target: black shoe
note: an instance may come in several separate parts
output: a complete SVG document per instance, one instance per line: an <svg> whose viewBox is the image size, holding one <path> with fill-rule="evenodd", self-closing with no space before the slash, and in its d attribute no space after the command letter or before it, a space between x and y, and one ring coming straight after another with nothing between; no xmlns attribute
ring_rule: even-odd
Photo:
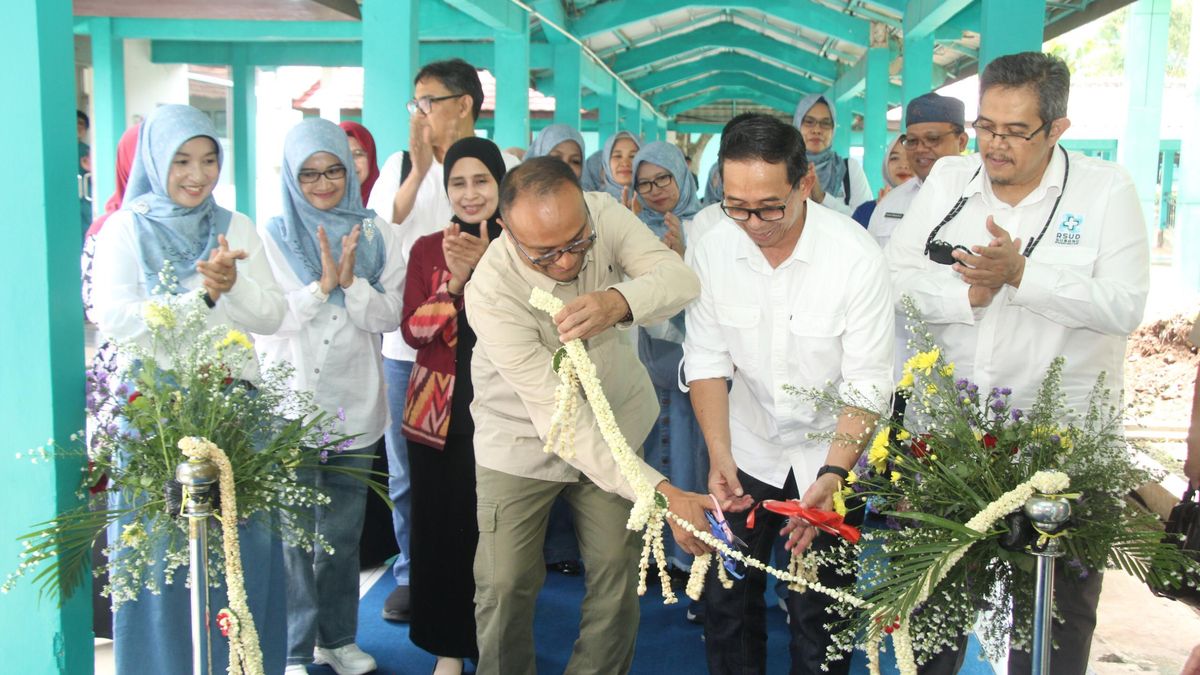
<svg viewBox="0 0 1200 675"><path fill-rule="evenodd" d="M554 571L567 576L579 576L582 572L582 566L580 561L576 560L568 560L555 563L547 564L547 569Z"/></svg>
<svg viewBox="0 0 1200 675"><path fill-rule="evenodd" d="M686 616L687 620L692 623L703 625L705 620L705 604L703 599L692 601L687 609Z"/></svg>
<svg viewBox="0 0 1200 675"><path fill-rule="evenodd" d="M411 615L411 608L410 587L406 585L404 586L397 586L389 595L385 601L382 611L382 618L388 621L397 622L406 622L410 621Z"/></svg>

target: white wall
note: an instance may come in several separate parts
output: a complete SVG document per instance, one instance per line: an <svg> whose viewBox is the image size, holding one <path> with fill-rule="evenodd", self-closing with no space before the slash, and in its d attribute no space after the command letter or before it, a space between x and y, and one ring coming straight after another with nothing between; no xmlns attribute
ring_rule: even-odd
<svg viewBox="0 0 1200 675"><path fill-rule="evenodd" d="M143 119L158 106L165 104L189 104L189 84L186 64L155 64L150 62L150 42L146 40L124 40L125 58L126 124L131 125Z"/></svg>

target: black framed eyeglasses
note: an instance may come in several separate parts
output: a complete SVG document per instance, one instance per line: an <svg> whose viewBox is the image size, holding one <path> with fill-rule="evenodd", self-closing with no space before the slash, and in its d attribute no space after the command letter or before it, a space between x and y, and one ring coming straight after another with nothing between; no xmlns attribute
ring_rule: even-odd
<svg viewBox="0 0 1200 675"><path fill-rule="evenodd" d="M1052 121L1045 122L1040 126L1027 135L1016 133L1001 133L992 128L983 125L977 120L972 123L972 128L976 131L977 137L982 139L1006 141L1012 139L1018 139L1027 143L1032 141L1034 137L1044 130L1049 134L1049 127Z"/></svg>
<svg viewBox="0 0 1200 675"><path fill-rule="evenodd" d="M538 256L530 256L521 243L512 235L511 230L506 229L517 248L533 266L540 268L548 267L560 259L564 254L581 255L587 252L593 245L597 237L590 213L585 206L586 216L585 223L567 245ZM583 232L590 230L590 234L583 236Z"/></svg>
<svg viewBox="0 0 1200 675"><path fill-rule="evenodd" d="M458 98L467 94L452 94L441 96L424 96L410 100L407 104L407 109L410 114L415 114L419 111L423 114L427 115L431 113L433 108L433 104L440 101Z"/></svg>
<svg viewBox="0 0 1200 675"><path fill-rule="evenodd" d="M674 180L673 174L665 173L649 180L639 181L635 183L635 189L640 194L649 194L655 188L667 188Z"/></svg>
<svg viewBox="0 0 1200 675"><path fill-rule="evenodd" d="M722 202L720 208L728 217L737 222L747 222L751 216L757 216L762 222L772 222L781 220L785 216L787 204L797 189L798 185L793 187L780 205L755 208L749 208L728 206Z"/></svg>
<svg viewBox="0 0 1200 675"><path fill-rule="evenodd" d="M945 137L958 134L954 130L950 130L941 134L929 134L924 136L906 135L902 138L901 143L905 148L914 149L923 146L933 150Z"/></svg>
<svg viewBox="0 0 1200 675"><path fill-rule="evenodd" d="M819 128L823 130L832 130L834 127L834 123L832 119L828 118L815 118L806 116L801 119L801 126L809 128Z"/></svg>
<svg viewBox="0 0 1200 675"><path fill-rule="evenodd" d="M304 184L309 184L317 182L322 177L332 182L343 180L346 176L347 172L347 168L342 164L338 164L327 168L324 172L308 169L304 169L298 172L297 177L298 182Z"/></svg>

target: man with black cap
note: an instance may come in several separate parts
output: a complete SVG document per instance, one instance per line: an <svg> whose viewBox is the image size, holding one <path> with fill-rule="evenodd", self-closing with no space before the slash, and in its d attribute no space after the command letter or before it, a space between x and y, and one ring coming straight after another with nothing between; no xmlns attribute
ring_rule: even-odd
<svg viewBox="0 0 1200 675"><path fill-rule="evenodd" d="M967 147L968 137L965 131L965 106L961 100L932 93L928 93L911 100L907 107L905 137L903 141L910 167L915 174L915 180L909 180L891 190L879 202L871 218L868 229L882 247L886 245L893 231L900 222L937 160L943 157L961 154Z"/></svg>

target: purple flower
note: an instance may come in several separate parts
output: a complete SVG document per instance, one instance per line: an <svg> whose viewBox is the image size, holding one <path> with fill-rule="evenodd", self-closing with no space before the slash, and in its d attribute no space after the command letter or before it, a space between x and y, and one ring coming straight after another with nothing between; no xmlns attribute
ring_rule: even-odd
<svg viewBox="0 0 1200 675"><path fill-rule="evenodd" d="M345 410L340 406L337 410L336 416L338 420L344 422L346 419Z"/></svg>
<svg viewBox="0 0 1200 675"><path fill-rule="evenodd" d="M1052 434L1049 438L1052 444L1057 445L1061 445L1061 437L1056 434Z"/></svg>
<svg viewBox="0 0 1200 675"><path fill-rule="evenodd" d="M962 390L967 389L969 382L965 378L957 380L955 384L957 389Z"/></svg>
<svg viewBox="0 0 1200 675"><path fill-rule="evenodd" d="M124 382L118 386L116 392L117 397L126 398L129 392L128 386Z"/></svg>
<svg viewBox="0 0 1200 675"><path fill-rule="evenodd" d="M336 449L339 453L349 449L353 442L353 438L347 438L336 445Z"/></svg>
<svg viewBox="0 0 1200 675"><path fill-rule="evenodd" d="M327 450L323 450L319 452L319 461L322 463L327 463L329 454Z"/></svg>
<svg viewBox="0 0 1200 675"><path fill-rule="evenodd" d="M331 440L331 436L328 430L323 432L321 441L321 445L328 445Z"/></svg>
<svg viewBox="0 0 1200 675"><path fill-rule="evenodd" d="M1008 396L1012 394L1012 392L1011 388L1005 387L1000 389L999 388L999 393L1004 396Z"/></svg>
<svg viewBox="0 0 1200 675"><path fill-rule="evenodd" d="M1015 408L1011 410L1011 414L1013 421L1019 421L1023 416L1023 412L1019 408Z"/></svg>
<svg viewBox="0 0 1200 675"><path fill-rule="evenodd" d="M992 402L990 407L996 412L1001 412L1005 408L1005 404L1003 400L999 398L995 398Z"/></svg>
<svg viewBox="0 0 1200 675"><path fill-rule="evenodd" d="M967 388L967 392L973 395L978 392L978 385L971 383Z"/></svg>

